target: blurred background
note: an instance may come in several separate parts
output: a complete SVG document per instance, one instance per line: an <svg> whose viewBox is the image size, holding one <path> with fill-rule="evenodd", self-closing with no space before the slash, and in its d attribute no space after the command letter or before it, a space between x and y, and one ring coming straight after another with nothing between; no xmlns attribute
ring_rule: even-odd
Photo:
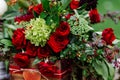
<svg viewBox="0 0 120 80"><path fill-rule="evenodd" d="M102 14L102 15L107 13L108 11L113 12L115 11L120 12L120 5L120 0L98 0L98 6L97 7L100 14ZM118 39L120 39L120 19L116 25L114 21L111 20L113 19L108 18L104 20L104 22L97 24L96 24L92 26L96 29L94 30L101 31L106 28L110 27L113 28L115 34ZM119 12L119 17L120 15L120 14Z"/></svg>

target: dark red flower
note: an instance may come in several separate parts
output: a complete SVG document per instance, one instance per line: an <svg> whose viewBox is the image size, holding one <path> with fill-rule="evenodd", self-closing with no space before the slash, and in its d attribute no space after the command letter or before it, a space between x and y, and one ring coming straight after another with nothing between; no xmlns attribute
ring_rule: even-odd
<svg viewBox="0 0 120 80"><path fill-rule="evenodd" d="M42 4L37 4L39 5L34 6L33 10L38 14L39 14L43 11L43 7Z"/></svg>
<svg viewBox="0 0 120 80"><path fill-rule="evenodd" d="M25 21L23 22L28 21L29 21L34 18L34 16L32 12L30 13L29 13L19 16L15 17L14 21L15 19L15 22L21 23L19 22Z"/></svg>
<svg viewBox="0 0 120 80"><path fill-rule="evenodd" d="M25 54L27 53L19 53L15 55L14 58L15 63L22 68L28 67L28 66L30 62L30 61L27 55Z"/></svg>
<svg viewBox="0 0 120 80"><path fill-rule="evenodd" d="M37 53L38 57L39 58L44 58L49 56L50 54L50 48L47 46L43 47L40 47L38 50L38 55Z"/></svg>
<svg viewBox="0 0 120 80"><path fill-rule="evenodd" d="M29 41L26 47L26 54L30 57L36 57L38 52L38 47L33 44L32 45Z"/></svg>
<svg viewBox="0 0 120 80"><path fill-rule="evenodd" d="M112 43L116 38L113 32L113 29L111 28L107 28L103 30L102 34L102 38L105 42L106 41L107 44L112 45Z"/></svg>
<svg viewBox="0 0 120 80"><path fill-rule="evenodd" d="M14 31L12 38L12 42L14 46L18 49L25 48L26 46L26 41L24 31L26 31L22 28L18 28L18 29Z"/></svg>
<svg viewBox="0 0 120 80"><path fill-rule="evenodd" d="M59 68L50 63L40 62L38 65L39 71L44 75L48 77L53 77L55 73L60 74L60 70L58 69Z"/></svg>
<svg viewBox="0 0 120 80"><path fill-rule="evenodd" d="M77 9L79 6L80 0L72 0L70 4L70 8L73 9Z"/></svg>
<svg viewBox="0 0 120 80"><path fill-rule="evenodd" d="M90 9L89 16L92 24L93 23L99 23L100 21L100 15L97 10L98 9L92 9L91 11Z"/></svg>
<svg viewBox="0 0 120 80"><path fill-rule="evenodd" d="M54 33L50 36L50 40L49 38L48 43L49 45L55 53L57 53L64 49L67 45L69 42L69 40L67 36L61 36L55 33Z"/></svg>
<svg viewBox="0 0 120 80"><path fill-rule="evenodd" d="M68 20L69 19L71 19L69 18L75 14L68 14L64 17Z"/></svg>
<svg viewBox="0 0 120 80"><path fill-rule="evenodd" d="M68 36L68 35L70 32L70 25L66 22L61 22L59 27L56 29L56 33L59 35L64 36Z"/></svg>

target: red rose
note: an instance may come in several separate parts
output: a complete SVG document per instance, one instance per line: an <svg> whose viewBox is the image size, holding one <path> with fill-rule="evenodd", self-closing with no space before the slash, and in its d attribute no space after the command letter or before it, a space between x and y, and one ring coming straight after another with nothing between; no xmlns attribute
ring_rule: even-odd
<svg viewBox="0 0 120 80"><path fill-rule="evenodd" d="M26 44L26 41L24 31L26 31L22 28L18 28L18 29L14 31L12 38L12 42L14 46L18 49L25 48Z"/></svg>
<svg viewBox="0 0 120 80"><path fill-rule="evenodd" d="M42 4L37 4L39 5L34 6L33 10L38 14L40 14L43 10Z"/></svg>
<svg viewBox="0 0 120 80"><path fill-rule="evenodd" d="M70 8L73 9L77 9L79 7L80 1L81 0L72 0L70 4Z"/></svg>
<svg viewBox="0 0 120 80"><path fill-rule="evenodd" d="M104 29L102 33L102 37L104 41L106 41L107 44L112 45L112 43L116 38L113 32L113 29L111 28L106 28L108 29Z"/></svg>
<svg viewBox="0 0 120 80"><path fill-rule="evenodd" d="M62 36L67 36L70 32L70 25L66 22L61 22L59 27L56 29L56 33Z"/></svg>
<svg viewBox="0 0 120 80"><path fill-rule="evenodd" d="M19 66L23 68L27 67L29 65L30 61L27 55L25 54L27 53L19 53L15 55L14 58L15 63Z"/></svg>
<svg viewBox="0 0 120 80"><path fill-rule="evenodd" d="M66 37L61 36L55 33L54 33L50 36L50 40L49 38L48 43L49 45L55 53L58 53L59 52L66 47L66 46L69 42L69 39Z"/></svg>
<svg viewBox="0 0 120 80"><path fill-rule="evenodd" d="M37 53L38 57L39 58L44 58L49 56L50 52L50 50L48 46L44 46L46 47L40 47L38 50L38 55Z"/></svg>
<svg viewBox="0 0 120 80"><path fill-rule="evenodd" d="M29 41L26 48L26 54L30 57L36 57L38 52L38 48L40 47L35 46L35 45L30 43Z"/></svg>
<svg viewBox="0 0 120 80"><path fill-rule="evenodd" d="M91 11L90 9L89 16L92 24L93 23L99 23L100 21L100 16L97 10L98 9L92 9Z"/></svg>

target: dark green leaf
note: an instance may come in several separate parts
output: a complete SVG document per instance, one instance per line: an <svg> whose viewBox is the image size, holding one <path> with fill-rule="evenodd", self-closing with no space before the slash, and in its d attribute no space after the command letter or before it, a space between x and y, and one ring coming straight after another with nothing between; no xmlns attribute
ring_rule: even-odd
<svg viewBox="0 0 120 80"><path fill-rule="evenodd" d="M33 11L34 17L38 17L38 14L37 13Z"/></svg>
<svg viewBox="0 0 120 80"><path fill-rule="evenodd" d="M49 11L50 11L49 0L41 0L41 2L43 6L44 10Z"/></svg>
<svg viewBox="0 0 120 80"><path fill-rule="evenodd" d="M46 18L47 17L47 13L43 12L40 14L41 19L42 18Z"/></svg>
<svg viewBox="0 0 120 80"><path fill-rule="evenodd" d="M47 25L51 25L52 23L51 24L52 17L50 16L49 15L46 19L46 23Z"/></svg>
<svg viewBox="0 0 120 80"><path fill-rule="evenodd" d="M54 14L52 18L54 22L54 24L55 22L58 27L60 19L58 15L59 14Z"/></svg>

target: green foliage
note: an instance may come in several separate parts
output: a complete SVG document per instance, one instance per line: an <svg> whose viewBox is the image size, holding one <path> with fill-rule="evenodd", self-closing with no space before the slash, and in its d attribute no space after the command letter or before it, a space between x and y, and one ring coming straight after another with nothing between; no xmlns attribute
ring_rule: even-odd
<svg viewBox="0 0 120 80"><path fill-rule="evenodd" d="M41 0L41 2L43 6L44 10L49 11L50 11L49 0Z"/></svg>
<svg viewBox="0 0 120 80"><path fill-rule="evenodd" d="M8 74L9 72L9 61L7 59L5 62L5 68L7 72Z"/></svg>
<svg viewBox="0 0 120 80"><path fill-rule="evenodd" d="M45 18L49 15L45 12L42 12L40 15L41 18Z"/></svg>
<svg viewBox="0 0 120 80"><path fill-rule="evenodd" d="M19 6L27 10L30 5L26 0L18 0L18 2Z"/></svg>
<svg viewBox="0 0 120 80"><path fill-rule="evenodd" d="M12 44L11 40L6 39L2 39L1 38L0 43L8 47L12 46Z"/></svg>
<svg viewBox="0 0 120 80"><path fill-rule="evenodd" d="M63 10L65 10L71 1L72 0L61 0L62 5L61 6L59 10L61 12Z"/></svg>
<svg viewBox="0 0 120 80"><path fill-rule="evenodd" d="M101 77L105 80L113 80L114 74L114 68L111 66L113 65L111 65L107 62L105 61L107 60L101 59L103 60L99 60L95 59L97 60L93 61L93 66L98 75L103 76Z"/></svg>

